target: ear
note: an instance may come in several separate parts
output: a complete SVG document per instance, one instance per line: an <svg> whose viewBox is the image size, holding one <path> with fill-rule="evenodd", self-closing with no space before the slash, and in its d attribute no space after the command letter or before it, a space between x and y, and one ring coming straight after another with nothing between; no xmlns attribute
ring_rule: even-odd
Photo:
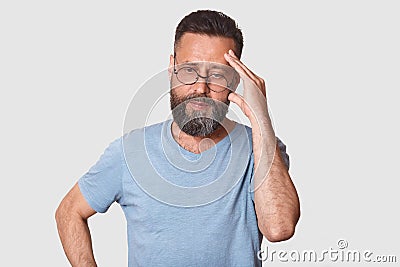
<svg viewBox="0 0 400 267"><path fill-rule="evenodd" d="M174 62L174 58L172 54L170 54L168 71L169 75L169 78L171 78L172 73L173 69L174 65L173 67Z"/></svg>
<svg viewBox="0 0 400 267"><path fill-rule="evenodd" d="M174 59L174 58L173 54L170 54L170 57L169 68L173 67Z"/></svg>

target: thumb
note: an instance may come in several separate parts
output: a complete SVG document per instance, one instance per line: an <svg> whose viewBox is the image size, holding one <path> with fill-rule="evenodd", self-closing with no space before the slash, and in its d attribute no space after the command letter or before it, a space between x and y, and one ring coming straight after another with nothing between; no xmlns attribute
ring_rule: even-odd
<svg viewBox="0 0 400 267"><path fill-rule="evenodd" d="M239 106L243 113L244 113L251 121L253 117L253 113L249 106L243 97L243 96L240 95L232 91L231 91L228 96L228 100L234 103Z"/></svg>

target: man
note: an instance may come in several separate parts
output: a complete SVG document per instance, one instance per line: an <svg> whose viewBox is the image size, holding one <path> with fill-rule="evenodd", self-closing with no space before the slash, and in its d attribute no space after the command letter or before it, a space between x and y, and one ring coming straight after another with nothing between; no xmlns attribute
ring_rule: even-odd
<svg viewBox="0 0 400 267"><path fill-rule="evenodd" d="M129 266L261 266L257 256L263 235L271 242L286 240L292 236L300 214L298 197L288 172L288 157L283 143L274 136L267 108L265 82L245 66L240 60L243 44L242 33L233 20L220 12L204 10L190 13L177 26L175 37L174 54L170 56L170 98L173 120L135 130L112 142L96 164L85 174L64 198L56 212L56 219L60 238L67 256L72 266L96 266L87 219L97 212L105 212L114 201L119 202L127 218L129 254ZM225 117L230 102L237 104L248 118L252 127L246 127ZM234 91L242 78L244 89L243 97Z"/></svg>

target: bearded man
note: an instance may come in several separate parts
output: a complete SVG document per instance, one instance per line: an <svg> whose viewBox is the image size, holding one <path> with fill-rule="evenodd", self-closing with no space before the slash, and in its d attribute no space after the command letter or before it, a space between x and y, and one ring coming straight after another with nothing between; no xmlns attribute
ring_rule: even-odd
<svg viewBox="0 0 400 267"><path fill-rule="evenodd" d="M87 219L97 213L106 212L112 203L119 202L127 219L129 266L262 266L257 256L263 236L273 243L291 238L300 215L299 200L288 171L289 161L285 145L274 135L267 107L265 81L244 65L240 60L243 47L243 36L235 21L221 12L200 9L183 18L176 28L174 50L169 59L171 119L160 123L133 130L111 143L95 165L83 176L63 199L56 212L56 220L61 241L67 257L72 266L96 266ZM251 128L226 117L231 102L237 105L250 122ZM242 80L244 89L243 95L238 94L236 89Z"/></svg>

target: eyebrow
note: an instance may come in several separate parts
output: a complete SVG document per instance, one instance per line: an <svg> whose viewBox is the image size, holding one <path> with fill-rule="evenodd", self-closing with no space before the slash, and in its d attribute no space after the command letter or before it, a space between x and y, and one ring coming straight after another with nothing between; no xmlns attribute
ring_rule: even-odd
<svg viewBox="0 0 400 267"><path fill-rule="evenodd" d="M227 70L234 69L231 66L222 64L214 63L210 63L209 68L212 69ZM202 63L196 62L185 61L179 65L183 65L199 67Z"/></svg>
<svg viewBox="0 0 400 267"><path fill-rule="evenodd" d="M182 63L178 65L184 65L195 66L199 66L199 63L193 62L185 61Z"/></svg>

